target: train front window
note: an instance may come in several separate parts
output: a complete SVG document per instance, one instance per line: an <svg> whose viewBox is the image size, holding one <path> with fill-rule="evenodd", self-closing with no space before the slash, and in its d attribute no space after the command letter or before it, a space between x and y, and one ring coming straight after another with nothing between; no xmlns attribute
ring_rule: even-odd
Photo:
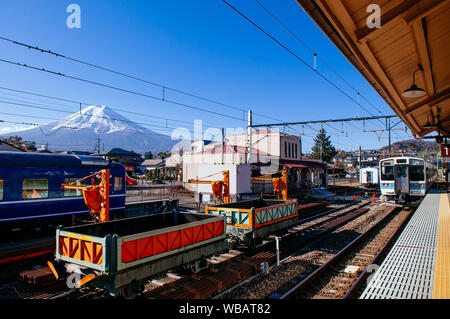
<svg viewBox="0 0 450 319"><path fill-rule="evenodd" d="M22 194L22 198L25 199L32 199L47 198L48 196L48 180L46 179L25 179L23 181Z"/></svg>
<svg viewBox="0 0 450 319"><path fill-rule="evenodd" d="M400 165L402 166L396 166L396 174L397 178L406 178L407 176L407 166L406 166Z"/></svg>
<svg viewBox="0 0 450 319"><path fill-rule="evenodd" d="M393 162L391 161L386 161L381 163L381 180L394 180L394 169Z"/></svg>
<svg viewBox="0 0 450 319"><path fill-rule="evenodd" d="M420 160L412 160L409 168L410 180L413 181L423 181L425 180L424 167L424 162Z"/></svg>
<svg viewBox="0 0 450 319"><path fill-rule="evenodd" d="M3 189L4 181L2 180L0 180L0 200L4 199L3 198Z"/></svg>

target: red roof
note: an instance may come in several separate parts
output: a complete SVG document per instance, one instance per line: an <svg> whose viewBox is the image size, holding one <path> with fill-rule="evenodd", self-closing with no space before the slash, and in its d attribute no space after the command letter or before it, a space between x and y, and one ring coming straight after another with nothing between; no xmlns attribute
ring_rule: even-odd
<svg viewBox="0 0 450 319"><path fill-rule="evenodd" d="M308 161L291 161L281 160L279 164L284 165L288 167L307 168L320 168L324 169L329 168L327 164L318 162Z"/></svg>
<svg viewBox="0 0 450 319"><path fill-rule="evenodd" d="M247 154L248 152L246 147L229 145L225 145L224 150L224 154L234 154L238 153ZM206 151L195 153L197 154L201 153L216 154L221 154L222 149L222 145L218 145L213 148L214 149L204 150ZM269 154L258 149L254 148L252 148L252 154L263 155L269 155Z"/></svg>

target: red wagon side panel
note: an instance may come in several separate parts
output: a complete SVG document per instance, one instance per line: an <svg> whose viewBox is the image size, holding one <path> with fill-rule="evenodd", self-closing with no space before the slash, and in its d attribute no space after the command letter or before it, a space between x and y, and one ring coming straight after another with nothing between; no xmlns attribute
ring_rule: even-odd
<svg viewBox="0 0 450 319"><path fill-rule="evenodd" d="M141 238L136 239L123 242L121 245L121 263L128 263L174 250L192 245L224 234L224 222L222 220L194 226L180 229L163 233L155 234L150 234Z"/></svg>

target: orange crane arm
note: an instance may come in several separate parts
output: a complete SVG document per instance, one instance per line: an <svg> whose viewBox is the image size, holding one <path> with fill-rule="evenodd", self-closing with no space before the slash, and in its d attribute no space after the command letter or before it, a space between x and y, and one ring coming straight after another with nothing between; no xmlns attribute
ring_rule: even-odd
<svg viewBox="0 0 450 319"><path fill-rule="evenodd" d="M278 194L281 190L282 198L283 200L287 200L287 170L284 166L283 170L270 174L262 175L265 176L274 175L279 173L283 173L281 178L261 177L252 177L252 180L259 180L266 181L270 180L273 182L274 188L274 192L278 192ZM281 181L281 186L280 184Z"/></svg>
<svg viewBox="0 0 450 319"><path fill-rule="evenodd" d="M204 178L212 176L221 173L223 174L223 179L219 181L212 181L197 179L190 179L189 178L188 183L205 184L211 184L213 192L217 199L218 198L223 198L224 203L227 204L230 202L229 185L229 172L230 171L226 170L221 172L213 174L203 177Z"/></svg>
<svg viewBox="0 0 450 319"><path fill-rule="evenodd" d="M61 188L68 189L81 190L82 192L85 203L88 207L90 209L90 213L96 215L96 220L100 222L104 222L109 221L109 189L111 185L109 183L110 174L109 170L102 170L100 171L70 183L65 183L61 184ZM100 183L97 185L91 185L88 186L78 185L75 184L79 182L93 176L100 176Z"/></svg>

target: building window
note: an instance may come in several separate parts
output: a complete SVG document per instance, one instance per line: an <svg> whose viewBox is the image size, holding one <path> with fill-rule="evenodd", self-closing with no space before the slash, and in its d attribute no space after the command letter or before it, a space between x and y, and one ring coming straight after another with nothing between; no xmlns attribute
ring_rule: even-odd
<svg viewBox="0 0 450 319"><path fill-rule="evenodd" d="M288 146L288 156L290 159L291 155L291 143L289 143Z"/></svg>
<svg viewBox="0 0 450 319"><path fill-rule="evenodd" d="M296 143L295 146L295 158L298 158L298 148Z"/></svg>
<svg viewBox="0 0 450 319"><path fill-rule="evenodd" d="M115 177L114 180L114 191L122 190L123 177Z"/></svg>
<svg viewBox="0 0 450 319"><path fill-rule="evenodd" d="M24 180L23 181L23 185L22 198L27 199L32 199L47 198L48 196L48 179L26 179Z"/></svg>
<svg viewBox="0 0 450 319"><path fill-rule="evenodd" d="M287 157L287 142L285 142L285 157Z"/></svg>

